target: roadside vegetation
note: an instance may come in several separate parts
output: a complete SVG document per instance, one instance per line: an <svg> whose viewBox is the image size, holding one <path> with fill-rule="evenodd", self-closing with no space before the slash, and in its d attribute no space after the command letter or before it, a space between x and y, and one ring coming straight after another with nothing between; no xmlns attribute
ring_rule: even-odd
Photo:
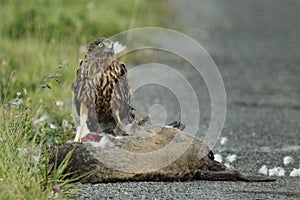
<svg viewBox="0 0 300 200"><path fill-rule="evenodd" d="M11 0L0 0L0 16L1 20L0 27L0 199L56 199L71 198L69 180L63 180L62 170L66 166L58 166L50 173L52 167L48 165L49 156L55 146L74 138L74 114L72 110L72 98L71 87L79 61L83 57L86 45L94 39L100 36L108 37L130 28L145 26L163 26L161 20L164 16L163 7L158 5L159 0L132 0L124 1L120 0L112 1L106 0L96 1L76 0L72 1L48 0L29 1Z"/></svg>

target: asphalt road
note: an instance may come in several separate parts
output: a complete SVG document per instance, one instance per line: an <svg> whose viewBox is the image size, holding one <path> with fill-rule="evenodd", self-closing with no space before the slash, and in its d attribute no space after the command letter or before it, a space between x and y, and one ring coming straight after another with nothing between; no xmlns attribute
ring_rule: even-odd
<svg viewBox="0 0 300 200"><path fill-rule="evenodd" d="M231 164L238 170L255 174L262 165L267 165L268 168L283 167L286 172L284 177L280 177L276 182L270 183L220 182L199 181L166 183L160 182L117 183L109 184L85 185L81 186L85 191L82 197L94 199L108 198L125 199L155 199L293 199L300 199L300 177L290 177L289 173L294 168L299 168L300 160L300 42L300 0L282 0L227 0L221 1L213 0L209 1L201 0L175 0L170 2L171 8L169 12L175 12L174 18L169 27L180 31L197 40L209 53L218 67L224 81L227 98L227 115L221 137L227 137L228 142L222 146L219 142L214 146L213 151L225 157L230 154L237 154L237 160ZM210 109L203 108L200 126L205 129L210 118ZM292 165L283 166L283 156L291 156L296 160ZM206 104L208 98L207 91L202 94L198 94ZM198 80L194 82L205 89L204 83Z"/></svg>

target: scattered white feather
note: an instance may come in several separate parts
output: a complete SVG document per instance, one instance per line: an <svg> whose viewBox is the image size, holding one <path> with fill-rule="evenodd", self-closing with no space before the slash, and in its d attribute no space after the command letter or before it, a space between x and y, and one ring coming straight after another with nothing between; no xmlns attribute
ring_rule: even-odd
<svg viewBox="0 0 300 200"><path fill-rule="evenodd" d="M126 49L126 46L121 45L118 41L116 42L115 42L113 46L115 54L116 54L120 53Z"/></svg>
<svg viewBox="0 0 300 200"><path fill-rule="evenodd" d="M49 117L46 113L44 116L43 114L40 118L33 121L33 125L35 126L40 123L48 119Z"/></svg>
<svg viewBox="0 0 300 200"><path fill-rule="evenodd" d="M236 161L237 157L235 154L230 154L232 155L228 155L225 159L228 163L234 163L232 162Z"/></svg>
<svg viewBox="0 0 300 200"><path fill-rule="evenodd" d="M285 166L290 164L294 163L294 159L293 158L289 156L285 156L283 159L283 163Z"/></svg>
<svg viewBox="0 0 300 200"><path fill-rule="evenodd" d="M233 167L235 166L231 165L231 163L225 162L224 165L228 168L232 170L235 168Z"/></svg>
<svg viewBox="0 0 300 200"><path fill-rule="evenodd" d="M294 168L290 173L290 176L293 177L300 177L300 164L298 169Z"/></svg>
<svg viewBox="0 0 300 200"><path fill-rule="evenodd" d="M265 175L269 174L268 173L268 169L266 165L263 165L258 171L258 173Z"/></svg>
<svg viewBox="0 0 300 200"><path fill-rule="evenodd" d="M214 160L218 162L222 163L222 156L219 154L214 154Z"/></svg>
<svg viewBox="0 0 300 200"><path fill-rule="evenodd" d="M105 134L101 139L100 142L95 143L96 147L100 147L103 148L108 147L112 147L113 145L113 144L110 140Z"/></svg>
<svg viewBox="0 0 300 200"><path fill-rule="evenodd" d="M127 136L115 136L115 139L123 139Z"/></svg>
<svg viewBox="0 0 300 200"><path fill-rule="evenodd" d="M228 139L227 137L221 137L220 140L220 144L223 145L227 143Z"/></svg>
<svg viewBox="0 0 300 200"><path fill-rule="evenodd" d="M273 168L268 170L269 174L269 176L284 176L285 174L285 170L281 167L275 167Z"/></svg>

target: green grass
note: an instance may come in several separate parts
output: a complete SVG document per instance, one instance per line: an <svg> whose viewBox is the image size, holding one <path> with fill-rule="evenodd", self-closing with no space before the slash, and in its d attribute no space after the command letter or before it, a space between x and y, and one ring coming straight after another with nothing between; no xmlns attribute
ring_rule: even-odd
<svg viewBox="0 0 300 200"><path fill-rule="evenodd" d="M9 0L0 0L0 16L1 20L0 27L0 199L39 199L56 198L65 198L68 193L69 186L61 173L64 166L59 166L56 173L48 174L50 167L47 162L50 153L55 146L74 138L72 123L73 125L72 109L71 105L72 101L71 85L74 79L79 60L85 54L82 50L89 42L100 36L108 37L130 28L145 26L164 26L161 19L165 17L163 13L164 9L158 0L113 0L90 1L82 0L39 0L35 1ZM57 196L53 191L54 184L59 184L62 192ZM47 115L49 119L33 125L34 120L39 119L42 115ZM22 99L23 103L19 105L12 105L12 100L16 98ZM45 80L48 76L54 74L60 74L58 81L54 79ZM44 153L39 162L35 161L42 151ZM62 101L64 106L56 106L56 101ZM57 128L50 128L50 124L55 124ZM47 85L52 89L41 87Z"/></svg>
<svg viewBox="0 0 300 200"><path fill-rule="evenodd" d="M64 180L63 177L62 170L66 167L62 165L53 169L49 163L50 151L47 151L47 145L49 142L60 143L54 140L57 140L63 132L61 129L50 129L49 125L45 122L39 124L36 128L32 124L32 119L36 117L32 115L32 108L34 107L22 105L17 106L12 106L2 107L0 115L1 116L0 149L1 154L0 161L0 199L45 199L52 195L53 186L58 185L62 187L63 196L70 195L70 188L65 185L71 181L69 180ZM67 163L70 158L67 158L66 161ZM48 149L52 148L49 145Z"/></svg>

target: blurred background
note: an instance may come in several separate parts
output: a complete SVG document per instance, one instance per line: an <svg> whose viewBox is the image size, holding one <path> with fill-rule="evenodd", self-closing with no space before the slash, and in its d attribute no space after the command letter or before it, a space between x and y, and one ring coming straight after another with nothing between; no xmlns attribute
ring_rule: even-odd
<svg viewBox="0 0 300 200"><path fill-rule="evenodd" d="M217 65L225 85L227 104L226 120L220 138L216 139L213 151L223 156L236 155L238 159L229 165L241 171L255 173L265 164L267 169L278 166L283 168L287 177L293 169L299 168L300 158L300 66L300 0L126 0L26 0L0 0L0 146L0 191L4 193L3 199L16 199L41 198L41 192L47 190L43 195L46 199L53 189L48 176L33 165L27 157L19 158L20 149L25 152L49 148L73 139L74 135L74 124L71 87L80 59L84 57L86 46L96 38L101 36L108 37L132 28L154 26L169 28L186 34L193 38L206 49ZM209 197L214 194L220 198L224 198L224 193L232 198L252 191L259 191L263 199L273 197L273 193L281 198L294 196L299 199L299 179L279 179L274 185L254 185L202 182L198 184L176 183L189 194L184 194L181 189L170 190L166 184L153 184L143 187L129 186L132 196L142 192L143 188L147 188L146 194L150 195L148 188L158 187L153 194L177 196L181 199L192 196L196 199L204 192ZM120 58L130 70L137 65L155 61L173 67L187 79L196 93L200 109L199 136L204 137L211 118L210 96L204 81L187 61L168 52L156 50L143 50L125 55ZM180 106L175 94L166 88L153 85L150 87L143 87L133 95L134 104L142 113L147 114L153 104L161 104L152 108L152 112L168 122L180 119ZM104 190L100 195L106 195L110 190L114 194L124 195L123 190L108 185L109 191L98 186L97 190ZM295 161L287 166L282 162L285 156L292 156ZM190 96L186 95L185 102L190 103ZM175 78L174 85L181 85ZM191 121L183 121L188 127ZM129 75L130 82L136 78ZM161 108L167 110L160 115ZM195 108L190 106L191 114ZM38 180L42 180L43 186Z"/></svg>

